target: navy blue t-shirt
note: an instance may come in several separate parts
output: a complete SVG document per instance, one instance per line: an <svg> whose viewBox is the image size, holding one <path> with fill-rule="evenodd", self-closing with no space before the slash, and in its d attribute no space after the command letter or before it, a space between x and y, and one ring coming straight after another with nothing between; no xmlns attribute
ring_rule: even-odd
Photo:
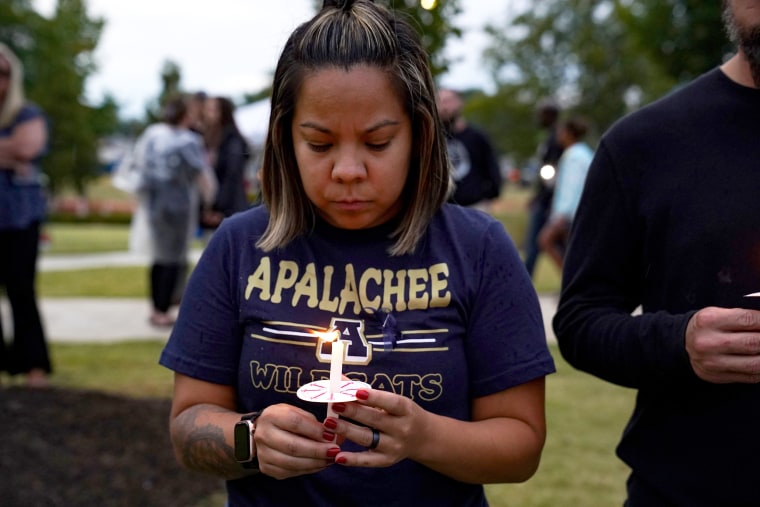
<svg viewBox="0 0 760 507"><path fill-rule="evenodd" d="M359 231L339 230L319 221L313 232L269 253L254 246L266 227L269 215L263 206L236 215L225 221L210 241L190 279L174 329L160 360L162 365L196 379L237 387L240 412L248 412L281 402L296 405L324 419L327 406L302 401L295 395L300 385L329 377L330 346L319 346L314 332L336 327L348 345L343 371L348 377L369 383L372 387L407 396L430 412L469 421L472 398L489 395L553 373L554 365L547 346L538 299L523 264L503 225L485 213L446 204L433 220L415 254L394 257L387 254L394 223ZM267 506L299 504L318 505L436 505L486 505L482 486L460 483L407 459L389 468L367 469L332 466L319 473L280 481L261 474L228 482L230 506L247 505Z"/></svg>

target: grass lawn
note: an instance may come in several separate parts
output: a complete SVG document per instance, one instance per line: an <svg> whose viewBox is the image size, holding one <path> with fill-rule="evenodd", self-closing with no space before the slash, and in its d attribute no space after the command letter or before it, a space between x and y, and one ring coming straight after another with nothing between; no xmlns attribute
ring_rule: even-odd
<svg viewBox="0 0 760 507"><path fill-rule="evenodd" d="M541 465L536 475L526 483L489 485L485 487L492 507L551 507L573 505L587 507L622 505L627 468L614 456L614 449L632 407L634 396L633 391L614 386L573 369L561 357L556 347L551 348L559 371L547 378L547 413L548 435ZM56 385L74 388L98 389L104 391L137 396L171 397L172 388L172 373L156 364L163 345L163 341L138 341L105 345L95 344L77 345L53 343L50 350L57 370L53 380Z"/></svg>

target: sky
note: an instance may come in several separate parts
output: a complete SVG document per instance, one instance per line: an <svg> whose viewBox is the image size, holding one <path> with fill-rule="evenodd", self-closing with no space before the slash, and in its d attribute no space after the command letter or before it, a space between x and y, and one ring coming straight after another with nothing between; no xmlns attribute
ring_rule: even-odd
<svg viewBox="0 0 760 507"><path fill-rule="evenodd" d="M102 17L106 22L95 56L98 69L87 82L87 98L96 104L109 92L119 104L123 118L142 118L147 104L158 96L162 86L160 76L163 65L169 59L180 66L182 89L189 91L202 90L212 95L224 95L237 99L268 86L282 47L293 29L313 15L314 0L130 0L87 0L88 14L92 17ZM488 41L481 28L488 22L504 25L510 12L521 0L461 0L463 13L454 22L465 32L461 39L451 39L446 49L448 56L455 60L450 72L440 80L443 85L459 88L489 88L492 84L480 57ZM34 0L35 7L44 15L51 13L56 0Z"/></svg>

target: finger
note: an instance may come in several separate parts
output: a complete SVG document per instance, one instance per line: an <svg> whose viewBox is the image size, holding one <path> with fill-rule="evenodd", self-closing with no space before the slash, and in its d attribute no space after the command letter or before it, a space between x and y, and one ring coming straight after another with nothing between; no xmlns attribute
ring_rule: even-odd
<svg viewBox="0 0 760 507"><path fill-rule="evenodd" d="M727 333L716 333L706 336L697 339L695 343L696 350L701 354L742 355L756 355L760 354L760 332L737 332Z"/></svg>
<svg viewBox="0 0 760 507"><path fill-rule="evenodd" d="M706 381L712 383L720 384L735 383L748 383L753 384L760 383L760 373L758 373L758 360L747 356L716 355L704 358L696 361L692 361L692 365L697 376Z"/></svg>
<svg viewBox="0 0 760 507"><path fill-rule="evenodd" d="M257 428L257 434L264 433L266 435L268 430L286 432L284 433L298 435L314 441L322 442L326 441L323 437L324 429L323 427L313 414L288 405L278 405L276 413L271 407L267 409L266 418L260 416Z"/></svg>
<svg viewBox="0 0 760 507"><path fill-rule="evenodd" d="M758 382L754 379L760 379L760 356L724 355L706 359L701 362L701 367L706 371L721 375L729 375L733 378L743 378L742 382Z"/></svg>
<svg viewBox="0 0 760 507"><path fill-rule="evenodd" d="M716 384L742 383L745 384L756 384L760 383L760 376L748 374L735 373L722 371L718 372L710 371L699 368L695 368L695 373L702 379L708 382Z"/></svg>
<svg viewBox="0 0 760 507"><path fill-rule="evenodd" d="M324 469L334 462L334 457L339 454L340 449L336 447L330 454L330 457L326 454L323 459L317 459L297 458L272 450L266 453L266 459L259 458L259 470L266 475L276 478L282 479L300 475L316 473Z"/></svg>
<svg viewBox="0 0 760 507"><path fill-rule="evenodd" d="M260 445L257 441L257 455L259 462L259 467L262 472L273 477L284 477L282 473L287 473L287 477L320 471L334 462L334 458L340 453L340 448L333 443L318 444L310 440L291 435L289 440L276 438Z"/></svg>
<svg viewBox="0 0 760 507"><path fill-rule="evenodd" d="M694 322L696 327L702 329L719 329L727 331L760 331L760 311L747 309L729 309L713 307L709 307L701 310L694 315Z"/></svg>

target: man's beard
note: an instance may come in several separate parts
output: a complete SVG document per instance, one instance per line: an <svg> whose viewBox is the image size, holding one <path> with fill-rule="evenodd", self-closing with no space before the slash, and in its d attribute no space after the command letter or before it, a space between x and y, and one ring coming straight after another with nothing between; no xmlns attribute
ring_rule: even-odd
<svg viewBox="0 0 760 507"><path fill-rule="evenodd" d="M756 87L760 88L760 26L742 26L738 24L729 5L729 1L724 1L723 19L726 31L730 39L737 47L741 49L749 64L752 77Z"/></svg>

